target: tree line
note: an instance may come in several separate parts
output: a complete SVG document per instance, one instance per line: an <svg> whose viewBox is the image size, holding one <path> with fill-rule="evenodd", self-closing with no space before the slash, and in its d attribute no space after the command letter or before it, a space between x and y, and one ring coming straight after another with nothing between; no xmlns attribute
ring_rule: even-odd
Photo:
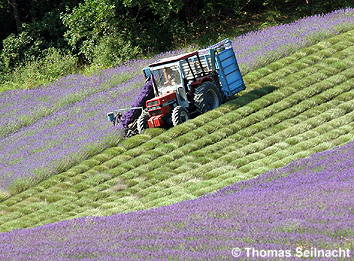
<svg viewBox="0 0 354 261"><path fill-rule="evenodd" d="M213 26L228 18L236 23L246 16L251 19L251 14L260 13L266 10L275 10L280 13L293 12L301 12L305 15L317 12L325 12L344 7L348 7L354 5L348 0L244 0L100 0L0 0L0 72L7 72L27 62L42 58L50 53L57 52L62 54L75 56L81 64L97 63L106 66L112 66L142 54L165 51L174 47L177 43L188 42L207 30L213 30Z"/></svg>

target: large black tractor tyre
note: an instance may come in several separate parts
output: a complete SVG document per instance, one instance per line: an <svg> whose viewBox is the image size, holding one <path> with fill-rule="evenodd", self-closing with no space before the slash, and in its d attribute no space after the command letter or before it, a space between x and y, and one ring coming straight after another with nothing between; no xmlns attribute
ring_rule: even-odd
<svg viewBox="0 0 354 261"><path fill-rule="evenodd" d="M137 130L139 134L143 133L145 129L149 128L148 127L148 121L149 117L148 113L147 113L143 111L139 117L137 121Z"/></svg>
<svg viewBox="0 0 354 261"><path fill-rule="evenodd" d="M204 113L208 111L216 108L220 106L222 102L222 95L219 89L214 83L207 81L209 82L205 82L198 87L195 91L194 96L194 104L197 110L200 114Z"/></svg>
<svg viewBox="0 0 354 261"><path fill-rule="evenodd" d="M172 112L172 117L171 115L173 126L175 126L184 122L188 120L189 119L188 112L184 107L178 106L174 108Z"/></svg>

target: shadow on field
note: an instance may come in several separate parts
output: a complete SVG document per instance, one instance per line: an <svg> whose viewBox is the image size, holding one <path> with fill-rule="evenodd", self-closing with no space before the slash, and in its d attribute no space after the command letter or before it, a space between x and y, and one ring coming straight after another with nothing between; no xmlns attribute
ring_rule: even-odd
<svg viewBox="0 0 354 261"><path fill-rule="evenodd" d="M248 92L244 94L239 96L237 95L232 97L221 105L228 105L233 110L237 109L246 105L266 95L271 93L275 90L279 88L275 86L265 86ZM191 116L190 119L193 119L199 116L201 114L198 114ZM173 128L173 126L169 126L164 129L168 129ZM252 107L259 107L260 110L261 108L260 106L255 104L256 105Z"/></svg>
<svg viewBox="0 0 354 261"><path fill-rule="evenodd" d="M271 93L279 87L273 86L264 86L264 87L250 91L251 92L246 93L241 96L235 96L229 100L224 104L226 104L234 106L234 109L244 106L266 95Z"/></svg>

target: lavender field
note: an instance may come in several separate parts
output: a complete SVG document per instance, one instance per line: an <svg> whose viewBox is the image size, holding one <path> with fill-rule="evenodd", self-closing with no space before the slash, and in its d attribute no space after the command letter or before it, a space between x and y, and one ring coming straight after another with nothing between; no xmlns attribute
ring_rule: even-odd
<svg viewBox="0 0 354 261"><path fill-rule="evenodd" d="M10 231L21 228L29 228L65 220L87 216L103 216L170 205L187 200L194 199L238 182L256 177L272 169L282 167L295 160L353 141L354 133L354 56L354 30L349 30L321 41L251 72L245 76L247 84L247 92L215 109L168 130L150 129L142 134L123 140L117 145L103 151L58 174L51 176L37 184L0 202L0 231Z"/></svg>
<svg viewBox="0 0 354 261"><path fill-rule="evenodd" d="M353 244L353 214L351 210L354 203L352 195L354 172L354 141L334 149L315 154L307 158L295 161L283 168L273 170L251 180L240 182L194 200L187 201L160 208L115 215L108 217L87 217L50 224L30 229L24 229L0 234L0 260L71 260L75 259L88 260L163 260L171 259L180 260L232 260L231 250L237 247L242 249L252 247L256 249L289 249L295 255L295 249L324 249L351 248ZM286 259L301 259L294 256ZM241 257L247 257L244 250ZM338 260L350 260L347 258L338 258Z"/></svg>
<svg viewBox="0 0 354 261"><path fill-rule="evenodd" d="M233 45L246 83L247 89L238 96L215 109L170 129L148 129L142 134L123 140L121 130L112 126L106 119L106 112L131 105L138 97L144 82L141 69L156 59L184 52L180 50L162 54L148 60L135 60L119 67L106 70L92 76L70 75L52 84L29 90L0 92L0 256L0 260L231 260L285 260L281 255L268 258L260 256L247 257L246 248L263 250L289 250L289 260L309 260L295 254L314 249L348 249L349 255L337 258L316 256L311 260L351 260L353 244L354 106L354 9L345 9L322 16L308 17L291 24L278 26L247 34L234 39ZM240 249L241 255L235 258L236 248Z"/></svg>
<svg viewBox="0 0 354 261"><path fill-rule="evenodd" d="M112 127L105 117L105 113L120 107L129 106L137 95L144 82L141 69L154 60L182 52L182 49L173 52L165 53L151 59L131 61L125 65L103 71L91 77L80 75L70 75L52 84L29 90L7 91L0 94L0 199L23 190L31 185L52 175L63 171L83 160L109 147L117 145L121 139L121 131ZM321 16L308 17L291 24L272 27L264 30L247 34L234 39L234 48L242 71L245 76L246 83L252 84L255 69L295 52L302 47L309 46L322 39L352 30L354 23L354 9L345 9Z"/></svg>

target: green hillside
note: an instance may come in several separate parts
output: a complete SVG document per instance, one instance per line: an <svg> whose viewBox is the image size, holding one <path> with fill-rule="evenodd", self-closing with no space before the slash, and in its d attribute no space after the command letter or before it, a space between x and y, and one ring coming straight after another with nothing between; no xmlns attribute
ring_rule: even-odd
<svg viewBox="0 0 354 261"><path fill-rule="evenodd" d="M247 89L239 96L216 109L166 131L159 129L151 129L142 134L122 141L119 146L110 148L99 154L64 172L49 178L27 190L0 202L0 231L8 231L18 228L31 227L81 216L96 215L105 215L166 205L188 199L192 199L239 181L252 178L271 169L281 167L292 161L348 142L354 138L354 29L303 49L244 76Z"/></svg>

